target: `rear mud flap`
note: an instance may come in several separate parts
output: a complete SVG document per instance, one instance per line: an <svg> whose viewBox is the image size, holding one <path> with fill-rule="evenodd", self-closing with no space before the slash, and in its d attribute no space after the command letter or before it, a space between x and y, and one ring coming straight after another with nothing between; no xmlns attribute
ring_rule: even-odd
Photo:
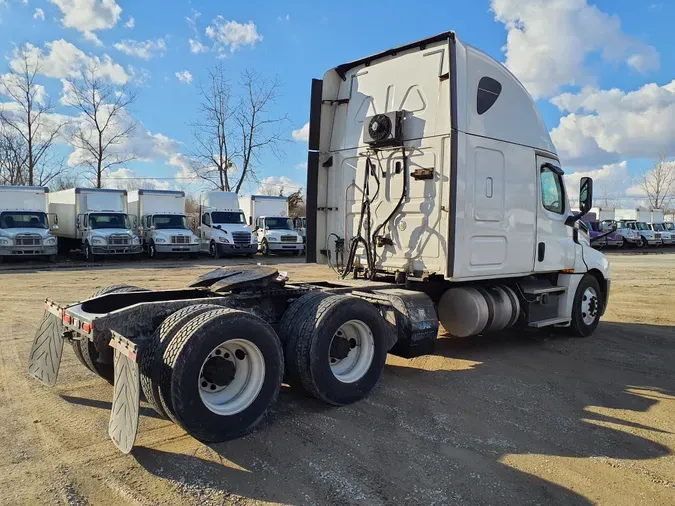
<svg viewBox="0 0 675 506"><path fill-rule="evenodd" d="M45 311L42 322L37 332L30 352L28 370L29 375L49 387L53 387L56 383L62 357L64 340L63 335L63 327L61 319L48 311Z"/></svg>
<svg viewBox="0 0 675 506"><path fill-rule="evenodd" d="M132 449L136 438L139 420L140 402L140 380L139 367L134 355L132 359L115 348L114 359L114 395L109 426L109 436L121 452L128 454Z"/></svg>

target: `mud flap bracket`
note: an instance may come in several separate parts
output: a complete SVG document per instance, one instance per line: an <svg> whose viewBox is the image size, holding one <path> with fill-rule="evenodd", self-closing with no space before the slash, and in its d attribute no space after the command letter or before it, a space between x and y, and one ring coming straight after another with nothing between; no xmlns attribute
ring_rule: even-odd
<svg viewBox="0 0 675 506"><path fill-rule="evenodd" d="M114 394L109 425L109 436L120 451L126 454L131 452L137 435L140 407L140 374L138 360L138 348L135 343L113 331L110 346L114 348Z"/></svg>
<svg viewBox="0 0 675 506"><path fill-rule="evenodd" d="M35 336L29 357L28 372L30 376L47 386L52 387L56 384L57 379L63 352L63 325L61 319L46 307L42 321Z"/></svg>

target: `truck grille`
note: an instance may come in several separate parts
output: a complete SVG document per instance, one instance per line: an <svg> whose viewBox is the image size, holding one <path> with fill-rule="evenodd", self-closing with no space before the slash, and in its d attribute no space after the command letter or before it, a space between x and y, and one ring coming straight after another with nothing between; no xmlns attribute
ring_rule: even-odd
<svg viewBox="0 0 675 506"><path fill-rule="evenodd" d="M283 236L282 234L281 238L281 242L291 242L295 243L297 241L296 236L292 235L287 235Z"/></svg>
<svg viewBox="0 0 675 506"><path fill-rule="evenodd" d="M25 234L16 236L15 242L16 246L41 246L41 237L38 235Z"/></svg>
<svg viewBox="0 0 675 506"><path fill-rule="evenodd" d="M111 245L130 245L131 243L131 237L127 235L111 235L109 238L109 242L107 242Z"/></svg>
<svg viewBox="0 0 675 506"><path fill-rule="evenodd" d="M179 235L177 236L171 236L171 242L174 244L188 244L192 241L190 236L183 235Z"/></svg>
<svg viewBox="0 0 675 506"><path fill-rule="evenodd" d="M655 237L656 239L660 239L661 238L661 234L659 233L655 233Z"/></svg>
<svg viewBox="0 0 675 506"><path fill-rule="evenodd" d="M232 235L233 240L234 244L250 244L251 242L251 234L247 232L233 232Z"/></svg>

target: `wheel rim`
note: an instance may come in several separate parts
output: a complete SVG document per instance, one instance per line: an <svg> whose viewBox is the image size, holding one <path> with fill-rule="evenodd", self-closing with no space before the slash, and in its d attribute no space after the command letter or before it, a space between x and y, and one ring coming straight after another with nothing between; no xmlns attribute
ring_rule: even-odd
<svg viewBox="0 0 675 506"><path fill-rule="evenodd" d="M216 247L214 243L211 243L210 249L211 251L211 256L215 257L216 255Z"/></svg>
<svg viewBox="0 0 675 506"><path fill-rule="evenodd" d="M596 291L593 287L589 287L583 292L581 307L581 315L583 320L586 325L592 325L598 317L600 308L600 302Z"/></svg>
<svg viewBox="0 0 675 506"><path fill-rule="evenodd" d="M155 256L155 248L153 244L151 244L150 247L150 256L153 257Z"/></svg>
<svg viewBox="0 0 675 506"><path fill-rule="evenodd" d="M369 370L374 358L374 340L372 332L366 324L359 320L351 320L342 325L336 332L331 341L329 349L329 361L332 373L338 380L344 383L353 383L361 379Z"/></svg>
<svg viewBox="0 0 675 506"><path fill-rule="evenodd" d="M199 393L202 401L207 408L214 413L223 416L230 416L239 413L249 407L255 400L262 389L265 377L265 361L261 351L255 344L245 339L234 339L224 343L213 349L202 365L198 382Z"/></svg>
<svg viewBox="0 0 675 506"><path fill-rule="evenodd" d="M85 259L87 259L87 261L90 257L90 249L89 245L85 245Z"/></svg>

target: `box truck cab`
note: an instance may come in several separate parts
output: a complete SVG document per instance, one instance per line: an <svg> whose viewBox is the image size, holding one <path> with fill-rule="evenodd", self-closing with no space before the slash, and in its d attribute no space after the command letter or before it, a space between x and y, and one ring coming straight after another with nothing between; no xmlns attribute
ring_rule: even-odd
<svg viewBox="0 0 675 506"><path fill-rule="evenodd" d="M303 216L303 217L298 216L293 219L294 227L297 233L303 238L303 242L306 242L306 236L307 218Z"/></svg>
<svg viewBox="0 0 675 506"><path fill-rule="evenodd" d="M142 239L144 249L150 258L155 258L164 254L188 254L195 259L200 250L199 237L191 231L185 211L185 193L181 191L155 190L145 190L141 189L128 192L127 199L129 214L137 219L138 227L138 232Z"/></svg>
<svg viewBox="0 0 675 506"><path fill-rule="evenodd" d="M665 217L663 209L654 209L650 211L651 217L649 224L650 229L655 232L660 234L662 245L670 245L675 244L675 233L669 230L664 224Z"/></svg>
<svg viewBox="0 0 675 506"><path fill-rule="evenodd" d="M127 255L142 253L141 239L133 232L137 225L127 214L126 190L108 189L72 188L66 190L51 192L49 196L49 211L61 216L59 229L55 233L59 238L60 243L69 250L79 249L88 261L93 261L96 256Z"/></svg>
<svg viewBox="0 0 675 506"><path fill-rule="evenodd" d="M484 53L460 41L453 31L339 65L312 82L307 185L307 260L336 265L344 276L354 274L372 279L387 274L400 282L419 283L426 290L432 281L443 295L437 302L441 323L453 335L472 335L491 330L496 319L506 321L493 328L506 328L521 319L495 315L495 303L509 315L524 311L523 322L529 327L570 326L578 333L588 334L595 328L608 298L610 271L608 258L579 239L579 219L592 208L592 180L584 178L572 197L579 201L580 213L572 213L560 161L548 131L529 93L505 66Z"/></svg>
<svg viewBox="0 0 675 506"><path fill-rule="evenodd" d="M252 195L240 197L240 202L248 223L252 224L253 230L257 238L259 250L265 255L286 252L299 255L304 251L304 242L302 237L295 229L293 221L289 216L288 198L281 196Z"/></svg>
<svg viewBox="0 0 675 506"><path fill-rule="evenodd" d="M35 257L42 256L46 257L51 261L55 261L57 252L57 241L50 229L58 229L58 219L56 215L48 215L47 198L49 192L48 188L40 187L28 187L0 186L0 262L9 257Z"/></svg>
<svg viewBox="0 0 675 506"><path fill-rule="evenodd" d="M253 256L257 253L258 244L255 235L251 233L251 229L240 206L237 194L232 192L211 191L202 193L200 197L200 210L201 222L199 226L201 251L207 253L214 258L219 258L223 255L242 255Z"/></svg>

